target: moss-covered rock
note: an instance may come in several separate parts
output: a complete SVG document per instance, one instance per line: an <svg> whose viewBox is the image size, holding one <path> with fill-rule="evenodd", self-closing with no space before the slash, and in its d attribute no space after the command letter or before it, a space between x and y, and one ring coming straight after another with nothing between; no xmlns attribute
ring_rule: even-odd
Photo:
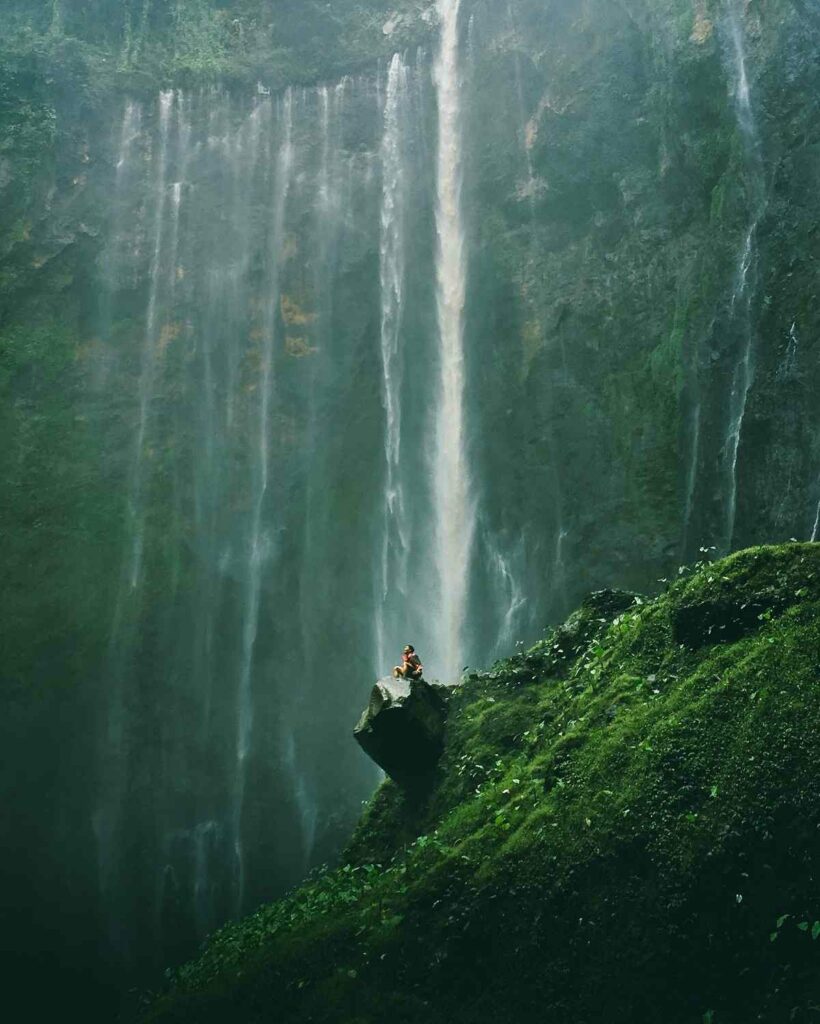
<svg viewBox="0 0 820 1024"><path fill-rule="evenodd" d="M452 699L444 757L436 787L424 803L408 801L390 781L384 784L366 813L341 869L319 875L287 899L216 935L198 960L177 972L172 990L145 1012L145 1021L411 1022L602 1021L728 1022L810 1020L818 998L819 941L820 713L820 546L797 544L747 550L685 575L653 602L631 597L596 615L594 601L569 624L572 637L585 620L584 643L556 658L566 627L532 649L465 680Z"/></svg>

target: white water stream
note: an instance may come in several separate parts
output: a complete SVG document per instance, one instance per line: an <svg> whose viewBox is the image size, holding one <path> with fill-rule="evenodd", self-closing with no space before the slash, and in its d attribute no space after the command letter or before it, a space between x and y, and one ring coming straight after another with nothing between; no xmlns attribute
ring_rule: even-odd
<svg viewBox="0 0 820 1024"><path fill-rule="evenodd" d="M475 519L466 454L464 403L465 389L464 315L467 285L466 242L461 202L462 178L462 122L458 28L461 0L437 0L442 33L434 73L438 105L438 145L436 190L437 260L437 305L440 361L433 459L434 543L437 608L433 630L436 664L442 679L457 682L462 665L462 643L469 583L469 566Z"/></svg>
<svg viewBox="0 0 820 1024"><path fill-rule="evenodd" d="M97 805L92 815L92 824L97 850L99 887L102 905L116 906L118 894L119 842L126 782L126 767L123 754L126 725L126 683L122 653L125 610L130 589L126 584L130 578L133 543L132 537L124 561L111 630L109 648L110 680L105 731L100 755L104 769ZM128 178L139 161L138 141L142 124L142 106L129 100L125 106L115 167L115 199L118 208ZM109 277L106 298L106 330L110 329L111 300L117 285L117 275L126 245L118 236L121 225L117 222L112 250L108 262ZM125 930L112 913L108 920L108 940L122 954L127 943L124 937ZM132 470L132 492L133 496L134 469Z"/></svg>
<svg viewBox="0 0 820 1024"><path fill-rule="evenodd" d="M257 461L255 472L255 491L249 543L242 664L237 694L236 790L233 803L234 823L233 841L237 867L237 912L242 912L245 889L245 873L242 822L247 780L247 762L251 750L254 714L252 685L254 656L259 627L259 615L263 568L270 554L263 516L270 479L270 414L277 307L279 302L279 271L284 240L285 213L293 163L293 110L292 93L288 91L284 100L282 139L274 185L270 238L268 298L262 343L261 364L258 382Z"/></svg>
<svg viewBox="0 0 820 1024"><path fill-rule="evenodd" d="M739 450L749 394L754 378L754 333L752 311L755 284L754 275L757 259L757 231L765 206L763 174L759 137L752 107L743 29L738 7L733 2L729 8L729 26L734 72L735 107L737 119L747 151L747 169L750 180L750 220L739 258L731 304L731 319L740 325L743 340L733 372L729 403L729 421L725 446L727 473L726 517L723 549L731 550L736 521L738 481L737 476Z"/></svg>
<svg viewBox="0 0 820 1024"><path fill-rule="evenodd" d="M163 242L166 230L167 170L169 130L174 94L170 89L159 94L159 147L154 185L156 201L152 255L150 273L150 287L145 329L140 386L139 423L135 452L135 461L131 485L130 504L132 531L131 563L129 571L130 590L135 591L138 587L142 565L144 537L144 518L143 501L145 445L151 405L154 393L158 336L158 319L157 314L162 278Z"/></svg>
<svg viewBox="0 0 820 1024"><path fill-rule="evenodd" d="M400 469L402 401L402 364L400 348L405 291L405 197L406 179L403 132L408 83L408 68L401 55L395 54L388 73L384 113L384 131L381 150L382 166L382 196L380 216L380 280L381 312L380 335L383 382L385 473L382 547L376 627L376 657L380 672L385 669L390 658L387 621L391 594L396 590L402 599L406 597L408 544L404 489Z"/></svg>

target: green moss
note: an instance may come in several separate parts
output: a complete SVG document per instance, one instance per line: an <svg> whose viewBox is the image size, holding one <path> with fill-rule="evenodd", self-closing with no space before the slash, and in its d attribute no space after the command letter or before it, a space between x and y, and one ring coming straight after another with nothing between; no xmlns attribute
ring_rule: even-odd
<svg viewBox="0 0 820 1024"><path fill-rule="evenodd" d="M199 959L177 973L173 988L145 1017L153 1021L263 1020L275 1011L278 1021L533 1021L553 1017L576 1021L730 1021L803 1019L813 1001L820 950L810 931L820 912L817 853L820 696L816 683L820 628L820 546L794 545L749 550L686 574L655 601L592 602L537 646L465 681L452 697L446 748L437 785L426 800L411 804L390 781L378 791L349 849L347 866L317 878L285 900L218 934Z"/></svg>

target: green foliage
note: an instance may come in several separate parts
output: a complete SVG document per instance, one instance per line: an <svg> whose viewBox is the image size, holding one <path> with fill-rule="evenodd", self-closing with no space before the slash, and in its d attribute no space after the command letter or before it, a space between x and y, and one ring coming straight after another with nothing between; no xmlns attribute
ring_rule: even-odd
<svg viewBox="0 0 820 1024"><path fill-rule="evenodd" d="M540 1020L562 1008L568 1019L597 1020L598 992L616 992L605 1019L628 1022L656 1013L668 1022L746 1021L752 1009L775 1021L781 1008L808 1007L820 933L814 884L820 699L811 656L820 642L820 547L797 545L748 551L682 575L663 596L613 615L594 614L594 603L533 648L465 681L451 699L447 744L437 784L426 801L408 803L388 781L375 797L339 871L321 875L291 897L220 933L197 960L175 975L173 992L155 1005L147 1020L218 1021L228 1006L237 1021L256 1019L246 1007L276 1004L280 1020L338 1021L387 1019L478 1022Z"/></svg>
<svg viewBox="0 0 820 1024"><path fill-rule="evenodd" d="M8 11L4 13L5 43L0 45L0 59L33 52L49 63L59 65L65 61L67 42L78 47L90 73L133 88L146 75L159 80L187 82L220 77L254 84L257 78L275 86L338 76L363 63L368 65L397 45L411 45L426 35L426 25L418 17L421 7L415 0L388 3L384 0L338 0L332 6L320 0L90 0L37 0L25 3L7 0ZM394 11L408 11L412 25L389 43L381 28Z"/></svg>

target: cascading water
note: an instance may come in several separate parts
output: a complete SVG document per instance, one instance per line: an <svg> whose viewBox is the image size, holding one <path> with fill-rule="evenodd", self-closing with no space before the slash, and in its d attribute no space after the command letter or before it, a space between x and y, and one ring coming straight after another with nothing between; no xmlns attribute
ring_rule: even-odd
<svg viewBox="0 0 820 1024"><path fill-rule="evenodd" d="M120 263L105 301L106 320L140 329L137 385L131 359L113 367L135 391L129 423L134 458L124 474L128 501L121 590L112 628L108 726L97 815L101 891L122 956L150 945L168 963L205 931L270 893L267 877L295 881L334 839L338 813L354 816L373 774L334 724L351 706L345 692L328 692L326 665L343 651L353 679L368 679L375 649L382 667L411 629L451 678L458 672L473 528L464 451L463 309L465 298L465 241L460 209L460 149L451 132L459 126L456 8L445 7L437 84L441 115L438 163L424 122L430 66L394 58L380 99L372 81L356 80L244 103L219 90L162 93L152 119L131 102L122 121L115 178L122 193ZM362 498L374 507L348 535L351 551L370 554L377 533L379 591L388 580L392 592L373 609L373 573L362 557L328 576L336 524ZM439 356L439 389L404 406L406 371ZM359 601L364 629L342 640L326 627L335 609ZM358 436L342 430L353 394L375 398ZM317 753L331 744L348 768L331 779L323 775ZM438 579L438 607L407 599L429 583L428 550ZM433 472L419 472L434 408ZM513 607L519 601L505 560L498 581ZM360 284L376 256L377 286L368 294ZM386 424L376 438L368 428L378 409ZM369 147L361 144L360 124L374 124ZM134 780L147 787L134 813ZM123 317L143 300L142 320ZM124 884L136 871L144 884Z"/></svg>
<svg viewBox="0 0 820 1024"><path fill-rule="evenodd" d="M460 0L437 0L442 35L434 72L438 104L438 145L436 194L437 254L437 301L440 361L432 471L433 480L436 599L435 652L437 666L443 678L455 682L460 674L475 513L472 501L466 451L464 404L465 382L464 317L467 284L466 265L466 242L461 205L462 169L462 120L460 91L459 32Z"/></svg>
<svg viewBox="0 0 820 1024"><path fill-rule="evenodd" d="M103 273L103 287L101 309L101 334L108 338L111 328L113 296L117 286L117 277L126 261L126 255L123 251L123 226L120 215L124 194L130 183L130 176L133 170L135 144L139 141L142 124L142 107L137 102L129 100L125 105L116 153L113 195L113 215L111 227L111 240L107 248Z"/></svg>
<svg viewBox="0 0 820 1024"><path fill-rule="evenodd" d="M698 480L699 461L701 450L702 411L700 391L696 381L694 389L695 393L693 406L690 415L690 437L688 445L687 468L685 478L685 496L683 509L681 543L681 551L686 553L689 548Z"/></svg>
<svg viewBox="0 0 820 1024"><path fill-rule="evenodd" d="M357 335L331 322L330 291L349 306L360 294L359 279L351 274L364 252L378 252L378 227L362 204L375 200L377 154L344 151L345 95L358 103L357 114L376 117L370 83L346 81L330 89L322 135L314 130L323 95L320 89L244 103L216 88L193 95L162 93L153 119L137 103L127 103L113 160L117 220L99 319L128 335L128 343L110 344L102 367L135 400L123 410L132 459L122 472L125 495L122 585L113 619L105 692L108 706L94 824L98 848L101 901L112 922L108 942L124 960L149 947L162 964L178 959L206 931L283 885L297 881L346 820L352 820L373 776L326 714L316 716L308 697L324 678L326 607L342 603L323 572L334 521L325 512L334 499L322 486L341 436L325 410L345 367L358 366ZM333 750L344 771L330 779L321 775L312 744ZM341 645L351 663L368 644L351 640ZM314 197L322 206L313 231L304 230ZM368 679L371 660L365 659L353 677ZM363 522L359 550L370 544L371 533ZM350 574L338 582L350 595ZM144 316L132 317L141 300Z"/></svg>
<svg viewBox="0 0 820 1024"><path fill-rule="evenodd" d="M778 368L777 375L778 379L783 380L787 380L794 376L798 371L799 361L799 339L796 322L793 322L790 328L788 341L784 358L781 364Z"/></svg>
<svg viewBox="0 0 820 1024"><path fill-rule="evenodd" d="M292 93L288 91L284 101L283 134L275 178L270 239L268 297L261 346L261 363L258 384L257 443L257 458L254 474L253 510L249 540L245 620L243 634L242 664L237 695L236 793L234 799L234 847L237 865L237 914L243 909L245 894L245 863L242 830L242 821L247 781L247 763L251 750L254 716L252 689L254 656L259 626L260 600L263 569L271 555L266 531L263 524L263 514L268 493L270 470L270 432L271 400L276 322L275 312L279 301L279 274L286 204L288 196L293 159Z"/></svg>
<svg viewBox="0 0 820 1024"><path fill-rule="evenodd" d="M731 303L730 315L741 336L732 376L728 407L729 415L724 451L726 471L726 514L722 548L726 552L732 548L737 513L738 457L748 399L754 376L754 343L753 306L756 284L757 244L757 230L766 205L760 144L752 106L742 23L736 6L733 1L729 6L728 20L734 71L735 107L738 124L746 147L749 188L750 220L739 257Z"/></svg>
<svg viewBox="0 0 820 1024"><path fill-rule="evenodd" d="M383 536L378 582L376 656L377 673L383 672L389 661L388 636L395 647L398 625L392 612L394 599L401 603L406 602L408 543L404 485L401 474L402 361L400 348L405 291L405 246L406 164L403 149L409 70L401 55L396 54L390 65L386 90L382 147L382 197L380 217L380 277L381 311L380 334L385 417L384 444L385 467Z"/></svg>
<svg viewBox="0 0 820 1024"><path fill-rule="evenodd" d="M505 557L490 539L485 539L484 543L489 555L491 573L496 582L495 590L499 598L501 613L500 621L496 626L498 636L493 654L498 657L504 657L518 641L517 635L519 620L527 604L526 596L520 584L521 569L524 559L524 547L523 540L513 552L511 557Z"/></svg>
<svg viewBox="0 0 820 1024"><path fill-rule="evenodd" d="M743 433L756 370L758 274L759 254L758 229L767 207L767 197L763 153L754 110L744 23L746 8L735 0L727 0L723 25L723 52L732 110L740 145L732 168L735 180L726 179L734 201L743 201L744 217L724 308L715 310L709 320L703 320L690 344L691 360L688 370L688 439L682 481L683 497L681 551L684 558L694 557L699 547L710 546L720 553L728 553L737 543L738 498L743 467ZM681 331L688 318L681 310L675 315Z"/></svg>
<svg viewBox="0 0 820 1024"><path fill-rule="evenodd" d="M519 271L521 278L518 286L528 322L536 327L546 322L548 314L540 302L539 259L543 240L539 237L537 201L547 184L536 176L532 156L532 148L536 139L537 112L528 111L525 95L521 58L518 49L519 28L512 0L507 1L506 18L514 45L514 75L517 106L517 124L518 146L523 162L523 178L517 183L516 198L528 206L528 255ZM565 524L564 499L558 466L557 447L553 429L550 427L547 446L551 465L554 529L553 562L551 574L551 590L557 603L566 603L566 570L564 553L569 534ZM500 644L507 638L502 633ZM520 580L515 589L521 590ZM525 607L522 602L519 612Z"/></svg>
<svg viewBox="0 0 820 1024"><path fill-rule="evenodd" d="M137 589L141 573L144 538L143 504L145 444L155 383L157 346L157 311L162 281L163 240L165 235L167 198L166 187L169 131L174 93L168 90L159 95L159 150L156 160L156 173L154 189L156 200L153 235L153 248L150 272L150 289L145 329L140 386L139 424L135 449L134 465L130 499L132 546L129 573L129 586L132 591Z"/></svg>
<svg viewBox="0 0 820 1024"><path fill-rule="evenodd" d="M126 778L124 739L126 730L126 668L123 654L129 568L127 556L123 565L111 630L108 659L110 683L108 690L104 732L99 757L102 766L100 790L92 817L92 827L97 851L97 872L101 904L116 908L119 903L118 852L121 841L121 825ZM133 253L136 242L129 244L121 236L121 205L140 153L139 145L143 116L142 106L132 100L125 105L115 166L115 200L116 220L111 250L107 255L102 317L103 329L107 336L111 329L114 301L119 275L124 273L128 262L128 248ZM127 941L114 913L108 919L108 944L120 956L126 956Z"/></svg>

